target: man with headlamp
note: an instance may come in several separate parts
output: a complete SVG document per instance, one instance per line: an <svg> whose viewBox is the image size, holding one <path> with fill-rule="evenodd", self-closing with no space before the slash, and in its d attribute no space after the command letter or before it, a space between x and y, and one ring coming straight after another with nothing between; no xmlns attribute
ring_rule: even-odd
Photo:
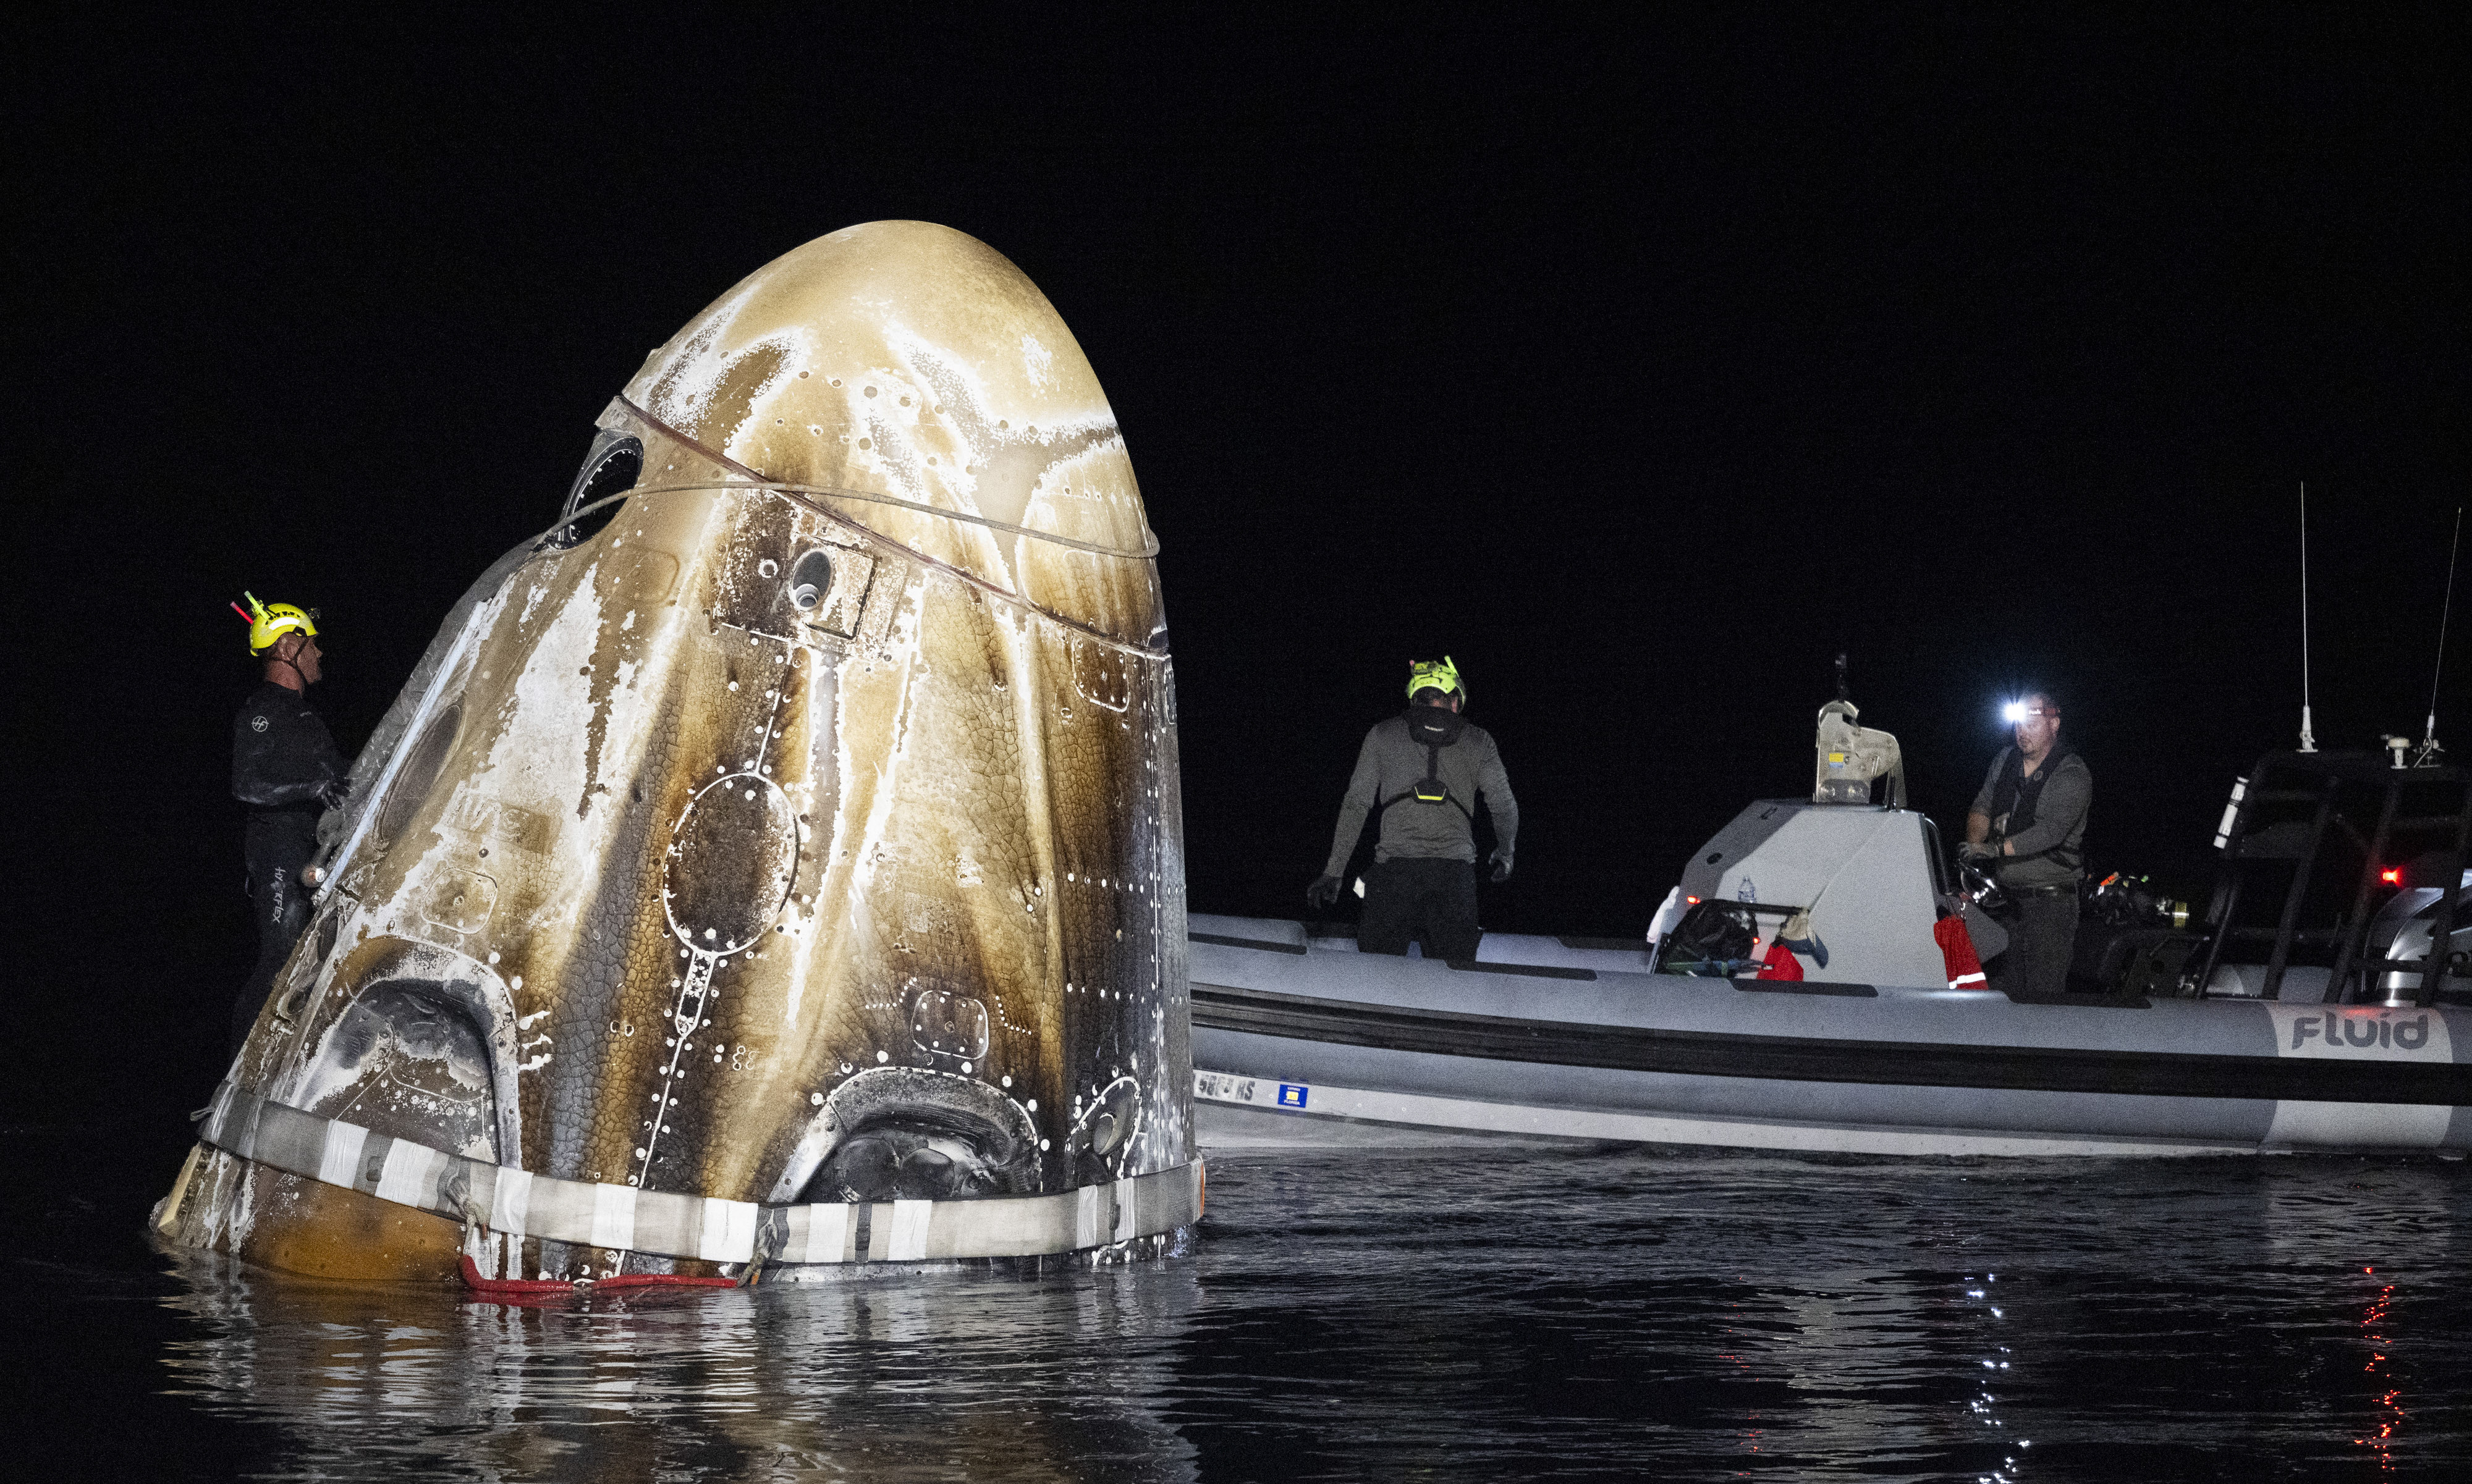
<svg viewBox="0 0 2472 1484"><path fill-rule="evenodd" d="M1993 967L1992 987L2030 997L2054 997L2064 991L2078 920L2082 840L2092 795L2092 774L2080 756L2059 741L2061 711L2047 690L2030 692L2006 709L2014 742L1995 758L1971 807L1961 855L1990 870L2018 910L2007 952Z"/></svg>

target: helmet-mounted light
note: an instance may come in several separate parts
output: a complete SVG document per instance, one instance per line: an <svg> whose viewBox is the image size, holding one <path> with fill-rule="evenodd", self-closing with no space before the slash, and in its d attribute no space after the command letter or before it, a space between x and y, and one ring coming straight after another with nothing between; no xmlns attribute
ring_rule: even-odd
<svg viewBox="0 0 2472 1484"><path fill-rule="evenodd" d="M250 645L251 656L261 656L287 632L298 631L313 640L318 634L316 624L319 610L283 603L266 604L245 592L250 607L243 610L237 602L231 605L250 624Z"/></svg>
<svg viewBox="0 0 2472 1484"><path fill-rule="evenodd" d="M1417 661L1412 663L1407 694L1412 701L1419 692L1430 689L1460 696L1464 701L1466 695L1464 683L1452 659L1446 655L1439 661Z"/></svg>

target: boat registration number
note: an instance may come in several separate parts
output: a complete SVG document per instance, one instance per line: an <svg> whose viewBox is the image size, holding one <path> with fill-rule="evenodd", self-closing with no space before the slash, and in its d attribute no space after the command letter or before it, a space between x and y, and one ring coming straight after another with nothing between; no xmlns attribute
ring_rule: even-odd
<svg viewBox="0 0 2472 1484"><path fill-rule="evenodd" d="M1267 1083L1259 1079L1207 1072L1196 1072L1196 1095L1207 1100L1258 1103L1271 1089L1275 1088L1275 1106L1301 1111L1309 1107L1311 1089L1307 1084Z"/></svg>

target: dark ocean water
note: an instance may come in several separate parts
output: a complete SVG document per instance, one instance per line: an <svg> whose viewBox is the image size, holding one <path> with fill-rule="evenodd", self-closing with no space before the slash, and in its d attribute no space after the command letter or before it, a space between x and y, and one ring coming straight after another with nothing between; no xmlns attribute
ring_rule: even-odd
<svg viewBox="0 0 2472 1484"><path fill-rule="evenodd" d="M790 1479L1273 1480L1337 1478L2287 1479L2472 1476L2472 1166L2420 1157L2297 1157L2139 1163L1844 1160L1601 1149L1398 1155L1224 1155L1212 1163L1208 1214L1185 1251L1163 1261L1026 1277L950 1272L515 1308L440 1292L322 1285L154 1253L138 1236L156 1172L122 1159L103 1177L36 1154L94 1131L9 1128L15 1321L6 1328L14 1458L42 1476L635 1480Z"/></svg>

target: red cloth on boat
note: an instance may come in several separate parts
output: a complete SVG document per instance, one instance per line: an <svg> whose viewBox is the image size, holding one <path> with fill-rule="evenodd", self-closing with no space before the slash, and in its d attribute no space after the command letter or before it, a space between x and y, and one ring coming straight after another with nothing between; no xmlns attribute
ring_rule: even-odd
<svg viewBox="0 0 2472 1484"><path fill-rule="evenodd" d="M1951 989L1977 989L1986 987L1987 980L1962 917L1952 915L1941 919L1935 925L1934 935L1943 954L1948 984Z"/></svg>
<svg viewBox="0 0 2472 1484"><path fill-rule="evenodd" d="M1765 980L1786 980L1798 981L1804 978L1803 971L1795 954L1780 942L1771 945L1763 958L1763 967L1755 978Z"/></svg>

